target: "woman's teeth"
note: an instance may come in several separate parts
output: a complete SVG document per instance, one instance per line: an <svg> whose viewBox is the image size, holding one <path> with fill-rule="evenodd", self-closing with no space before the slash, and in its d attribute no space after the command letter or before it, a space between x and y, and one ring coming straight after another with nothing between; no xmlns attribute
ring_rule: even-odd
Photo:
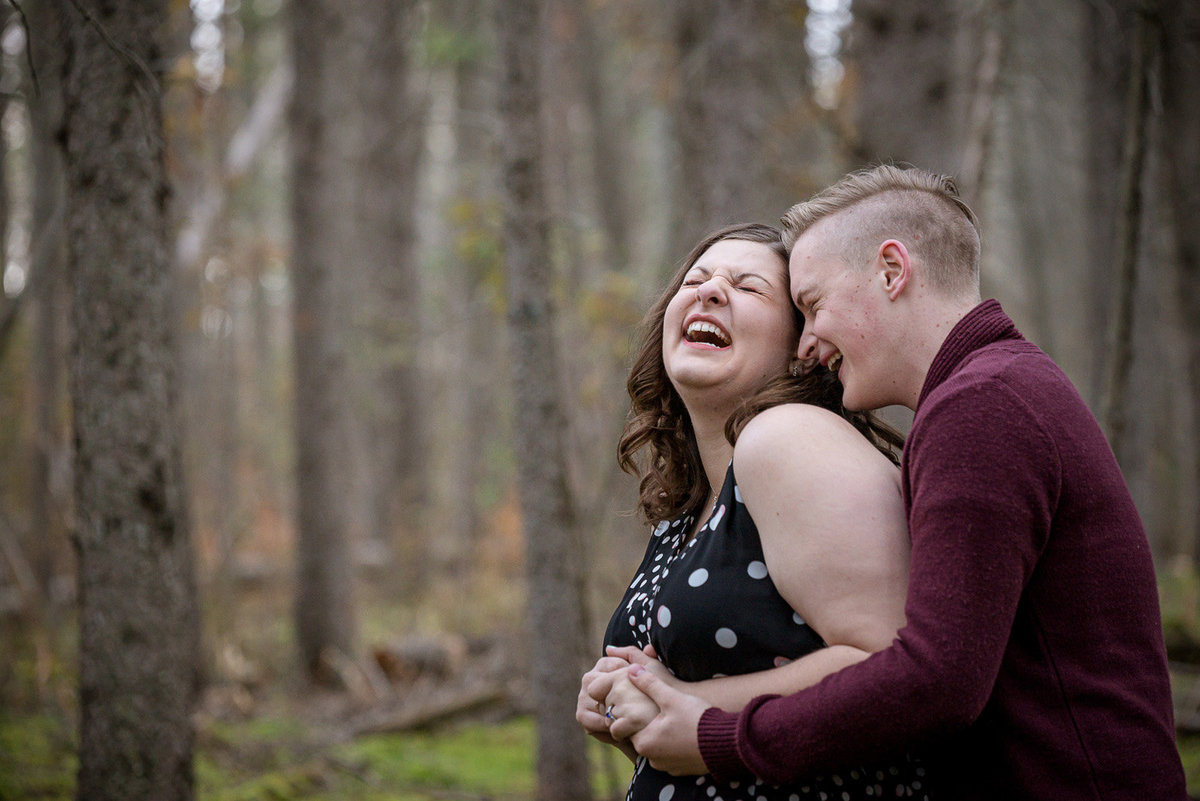
<svg viewBox="0 0 1200 801"><path fill-rule="evenodd" d="M711 323L702 321L695 321L687 326L686 335L688 340L694 342L701 342L719 347L729 346L730 342L728 335L717 326Z"/></svg>

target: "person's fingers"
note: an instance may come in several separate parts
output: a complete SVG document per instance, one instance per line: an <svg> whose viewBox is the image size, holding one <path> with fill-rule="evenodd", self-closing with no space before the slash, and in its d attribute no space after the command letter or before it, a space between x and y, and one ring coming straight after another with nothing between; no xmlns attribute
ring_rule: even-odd
<svg viewBox="0 0 1200 801"><path fill-rule="evenodd" d="M640 731L642 727L632 720L624 718L616 718L608 728L609 733L612 738L618 741L627 739Z"/></svg>
<svg viewBox="0 0 1200 801"><path fill-rule="evenodd" d="M606 732L608 721L605 717L602 710L598 712L595 708L593 703L589 700L585 703L580 703L577 707L576 717L577 721L587 732L591 733Z"/></svg>
<svg viewBox="0 0 1200 801"><path fill-rule="evenodd" d="M584 691L594 702L600 703L604 702L618 678L625 675L623 671L614 671L610 672L600 673L591 677L590 681L586 684Z"/></svg>
<svg viewBox="0 0 1200 801"><path fill-rule="evenodd" d="M635 663L625 674L636 688L646 695L661 709L671 698L674 691L649 670Z"/></svg>
<svg viewBox="0 0 1200 801"><path fill-rule="evenodd" d="M609 646L607 651L610 655L618 657L624 660L629 664L639 664L646 666L656 664L660 664L655 650L652 645L647 645L644 649L639 649L635 646L619 647Z"/></svg>
<svg viewBox="0 0 1200 801"><path fill-rule="evenodd" d="M586 675L598 675L619 670L628 667L629 661L619 656L607 655L600 658L593 667Z"/></svg>
<svg viewBox="0 0 1200 801"><path fill-rule="evenodd" d="M585 685L581 690L577 699L576 720L590 734L607 734L607 727L611 720L605 716L606 707L604 703L596 701L587 694L587 688ZM626 685L629 680L625 680Z"/></svg>
<svg viewBox="0 0 1200 801"><path fill-rule="evenodd" d="M606 653L609 658L614 658L619 659L627 664L632 663L635 659L644 658L643 652L635 646L610 646L606 646Z"/></svg>

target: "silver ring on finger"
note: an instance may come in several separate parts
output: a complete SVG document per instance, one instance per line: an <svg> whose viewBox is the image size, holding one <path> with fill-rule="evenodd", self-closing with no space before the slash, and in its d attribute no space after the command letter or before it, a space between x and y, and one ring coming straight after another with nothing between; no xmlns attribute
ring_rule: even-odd
<svg viewBox="0 0 1200 801"><path fill-rule="evenodd" d="M609 726L615 719L613 713L614 705L609 705L605 711L605 717L609 722Z"/></svg>

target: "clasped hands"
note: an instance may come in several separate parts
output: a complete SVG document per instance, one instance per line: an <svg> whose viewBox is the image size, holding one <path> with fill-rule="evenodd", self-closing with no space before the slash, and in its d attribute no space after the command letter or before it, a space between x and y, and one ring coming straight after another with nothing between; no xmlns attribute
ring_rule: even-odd
<svg viewBox="0 0 1200 801"><path fill-rule="evenodd" d="M700 717L709 705L701 699L684 691L685 684L674 678L658 660L652 648L642 651L634 647L610 647L604 656L582 678L576 713L577 720L587 733L603 742L614 745L633 758L640 754L648 759L653 767L675 775L694 775L706 773L707 769L699 753L697 730Z"/></svg>

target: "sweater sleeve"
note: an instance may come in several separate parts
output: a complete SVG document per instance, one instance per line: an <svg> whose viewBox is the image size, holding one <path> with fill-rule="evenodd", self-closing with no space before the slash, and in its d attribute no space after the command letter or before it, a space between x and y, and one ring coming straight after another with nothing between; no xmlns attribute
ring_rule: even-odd
<svg viewBox="0 0 1200 801"><path fill-rule="evenodd" d="M930 738L966 727L980 715L995 683L1023 589L1045 545L1058 492L1060 474L1057 453L1033 409L1004 382L994 378L980 383L945 387L922 408L908 440L906 459L912 551L905 625L891 646L789 697L758 697L737 715L709 709L700 721L698 735L701 752L711 772L725 779L748 772L776 784L905 751Z"/></svg>

